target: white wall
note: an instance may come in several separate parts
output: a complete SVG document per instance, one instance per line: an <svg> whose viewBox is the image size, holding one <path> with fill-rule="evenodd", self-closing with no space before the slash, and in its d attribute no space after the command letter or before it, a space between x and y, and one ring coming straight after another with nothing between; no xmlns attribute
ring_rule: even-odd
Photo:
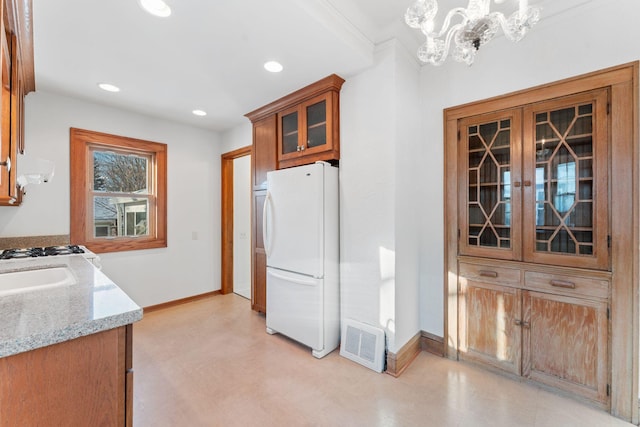
<svg viewBox="0 0 640 427"><path fill-rule="evenodd" d="M516 45L501 36L480 49L472 67L450 61L441 67L423 66L421 73L422 118L425 132L421 142L429 147L429 155L424 157L423 198L425 217L422 223L421 280L420 310L421 314L421 329L443 336L443 220L442 216L443 138L443 109L449 107L523 89L640 59L640 27L636 22L640 14L640 3L636 0L622 0L614 2L603 0L593 0L584 6L544 19L520 42Z"/></svg>
<svg viewBox="0 0 640 427"><path fill-rule="evenodd" d="M101 255L104 272L141 306L148 306L220 289L220 159L219 136L211 132L44 92L36 92L27 96L25 107L26 155L54 160L56 167L54 179L46 184L29 186L22 207L0 207L0 235L7 237L60 234L69 234L69 127L75 127L164 143L168 145L168 248L105 254Z"/></svg>
<svg viewBox="0 0 640 427"><path fill-rule="evenodd" d="M397 102L395 112L396 116L395 125L396 138L393 144L396 151L396 192L395 207L396 213L395 222L396 244L396 284L395 307L396 331L394 345L392 351L396 352L420 331L419 294L420 268L420 231L424 217L422 202L424 188L431 184L427 181L420 180L420 173L423 169L424 158L430 155L421 135L420 93L416 89L420 82L420 68L411 54L401 44L396 45L396 73L395 88Z"/></svg>
<svg viewBox="0 0 640 427"><path fill-rule="evenodd" d="M411 293L417 293L418 286L413 273L416 268L410 257L398 259L396 234L400 229L403 243L405 237L403 220L413 224L412 212L399 212L397 202L402 200L402 208L406 207L404 190L397 186L407 184L408 171L396 172L398 168L410 166L403 163L407 158L399 153L398 140L411 135L399 130L405 123L399 117L405 103L404 83L397 84L398 78L408 76L403 64L410 63L397 51L402 48L393 41L378 46L373 66L360 74L347 79L341 93L341 158L340 162L341 294L342 318L350 318L385 328L390 352L395 352L404 342L396 342L396 332L404 339L408 334L412 336L418 331L416 297L410 305L404 306ZM404 320L416 317L416 321L405 324ZM417 84L417 69L415 82L408 84L414 88ZM398 314L403 320L401 324L397 322ZM403 193L396 198L397 192Z"/></svg>
<svg viewBox="0 0 640 427"><path fill-rule="evenodd" d="M394 57L391 49L382 49L376 53L374 66L358 75L347 79L342 88L340 122L341 128L340 193L340 259L341 317L353 319L394 330L393 315L388 311L395 310L394 298L395 274L394 191L395 157L393 127L394 113L389 101L393 99Z"/></svg>
<svg viewBox="0 0 640 427"><path fill-rule="evenodd" d="M252 145L252 126L250 121L247 118L245 122L223 133L221 137L221 153L226 153L243 147Z"/></svg>

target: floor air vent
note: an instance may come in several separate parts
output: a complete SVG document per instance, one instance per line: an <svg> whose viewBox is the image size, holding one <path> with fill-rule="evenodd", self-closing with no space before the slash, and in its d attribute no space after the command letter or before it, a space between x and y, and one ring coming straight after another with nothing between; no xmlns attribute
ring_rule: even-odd
<svg viewBox="0 0 640 427"><path fill-rule="evenodd" d="M375 327L350 319L346 319L343 324L341 343L340 355L356 362L377 372L381 372L384 370L385 354L385 340L384 331L380 328Z"/></svg>

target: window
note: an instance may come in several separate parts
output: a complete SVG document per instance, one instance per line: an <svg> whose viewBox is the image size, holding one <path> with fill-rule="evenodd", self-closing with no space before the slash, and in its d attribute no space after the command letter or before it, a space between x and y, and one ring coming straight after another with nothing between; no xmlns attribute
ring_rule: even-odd
<svg viewBox="0 0 640 427"><path fill-rule="evenodd" d="M71 170L71 214L70 239L72 243L82 244L97 253L166 247L166 178L167 148L164 144L72 128L70 136Z"/></svg>

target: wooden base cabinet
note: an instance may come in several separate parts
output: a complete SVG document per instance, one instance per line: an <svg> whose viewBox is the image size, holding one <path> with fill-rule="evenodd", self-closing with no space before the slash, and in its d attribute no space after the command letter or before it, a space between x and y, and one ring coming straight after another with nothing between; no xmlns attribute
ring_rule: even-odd
<svg viewBox="0 0 640 427"><path fill-rule="evenodd" d="M0 426L81 426L85 425L100 426L132 426L133 388L131 325L128 325L0 359Z"/></svg>
<svg viewBox="0 0 640 427"><path fill-rule="evenodd" d="M583 278L561 274L551 274L535 271L527 271L528 265L516 268L461 262L460 267L459 332L460 338L459 355L461 359L477 362L565 391L590 401L603 408L608 408L608 281L604 279ZM550 287L544 292L533 290L546 286Z"/></svg>
<svg viewBox="0 0 640 427"><path fill-rule="evenodd" d="M263 208L266 195L266 187L267 173L276 169L276 118L274 113L253 122L252 167L252 268L251 303L252 310L266 314L266 253L264 248L262 228L262 220Z"/></svg>
<svg viewBox="0 0 640 427"><path fill-rule="evenodd" d="M253 216L253 255L252 260L253 264L252 273L251 304L253 310L266 314L266 252L264 247L263 234L263 208L266 197L266 190L254 191L253 205L254 209Z"/></svg>

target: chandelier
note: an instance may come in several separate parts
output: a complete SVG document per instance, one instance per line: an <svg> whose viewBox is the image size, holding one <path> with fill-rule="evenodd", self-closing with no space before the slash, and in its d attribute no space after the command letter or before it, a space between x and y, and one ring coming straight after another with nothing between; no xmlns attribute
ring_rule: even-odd
<svg viewBox="0 0 640 427"><path fill-rule="evenodd" d="M538 22L540 15L540 9L536 7L528 7L528 0L519 0L519 8L508 17L500 12L490 12L491 0L469 0L467 8L459 7L450 10L446 15L440 30L436 32L434 19L438 11L438 0L416 0L414 4L408 8L405 14L405 22L412 28L420 29L426 37L426 42L418 48L417 56L422 62L440 65L445 61L452 47L451 54L454 60L471 65L479 48L494 38L500 28L509 40L516 42L522 39L533 25ZM461 22L451 25L452 21L457 16L461 17ZM494 0L498 5L506 0Z"/></svg>

